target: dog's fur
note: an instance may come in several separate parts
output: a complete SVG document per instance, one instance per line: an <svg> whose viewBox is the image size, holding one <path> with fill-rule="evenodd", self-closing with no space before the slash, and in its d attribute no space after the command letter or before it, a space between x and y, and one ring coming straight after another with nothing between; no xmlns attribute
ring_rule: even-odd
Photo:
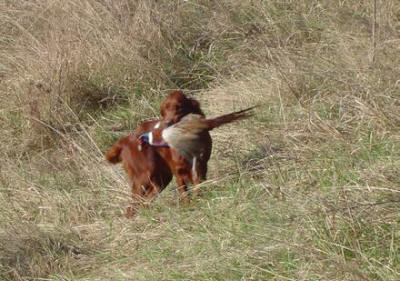
<svg viewBox="0 0 400 281"><path fill-rule="evenodd" d="M131 135L122 138L115 143L106 155L106 159L111 163L115 164L121 162L131 182L131 193L132 199L131 204L127 209L126 216L131 218L137 206L150 201L169 184L172 178L172 174L167 164L159 154L154 147L148 146L144 147L140 150L138 146L138 137L142 134L153 129L159 122L159 120L154 120L141 123Z"/></svg>
<svg viewBox="0 0 400 281"><path fill-rule="evenodd" d="M207 168L207 163L211 155L212 141L208 131L201 136L207 150L199 160L196 179L193 178L191 167L185 160L185 159L169 148L157 148L147 145L139 149L138 137L143 133L154 130L160 121L171 124L179 122L181 118L190 113L204 115L200 108L199 102L193 99L187 97L180 91L175 91L168 95L161 105L160 112L163 120L154 120L141 123L132 134L117 141L107 153L105 158L111 163L116 163L121 162L131 181L132 197L132 204L127 210L126 216L131 217L138 204L144 201L150 201L168 185L172 178L173 173L176 177L177 184L182 198L186 203L186 196L188 188L188 184L197 184L206 178Z"/></svg>
<svg viewBox="0 0 400 281"><path fill-rule="evenodd" d="M162 148L157 148L157 149L162 157L168 164L177 181L178 188L184 201L188 201L185 199L188 189L188 185L192 184L196 185L205 180L208 168L207 163L210 158L212 149L212 140L208 131L206 131L201 133L199 137L205 149L201 156L197 160L196 171L193 171L191 163L189 163L180 155L175 150ZM205 118L205 116L201 109L198 101L194 99L186 97L181 91L175 91L168 95L165 100L161 103L160 110L163 123L169 125L178 123L183 117L189 114L196 114ZM198 189L196 189L195 194L198 194Z"/></svg>

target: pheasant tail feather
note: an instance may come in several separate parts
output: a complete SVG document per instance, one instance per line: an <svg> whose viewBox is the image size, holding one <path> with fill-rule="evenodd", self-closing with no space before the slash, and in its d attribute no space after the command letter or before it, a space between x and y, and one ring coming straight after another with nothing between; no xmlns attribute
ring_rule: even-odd
<svg viewBox="0 0 400 281"><path fill-rule="evenodd" d="M234 121L244 119L249 117L253 115L254 114L247 112L253 109L258 106L255 106L239 111L224 115L217 117L218 118L203 120L207 123L207 127L211 130L218 127L228 123L230 123Z"/></svg>

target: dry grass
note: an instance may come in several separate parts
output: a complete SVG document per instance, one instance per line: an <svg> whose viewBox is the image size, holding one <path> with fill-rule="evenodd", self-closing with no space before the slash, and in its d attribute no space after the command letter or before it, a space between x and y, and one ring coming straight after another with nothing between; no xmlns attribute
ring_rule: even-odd
<svg viewBox="0 0 400 281"><path fill-rule="evenodd" d="M375 21L374 1L204 1L77 1L37 0L0 2L0 150L0 280L182 280L398 280L400 273L400 188L400 100L400 47L400 5L395 1L378 1ZM255 118L213 132L215 143L208 181L201 185L202 196L189 206L181 206L174 185L161 194L148 209L143 209L134 220L125 220L122 215L130 197L126 180L121 168L104 163L103 153L118 136L128 133L138 121L158 115L158 104L165 92L181 87L201 101L209 117L259 103Z"/></svg>

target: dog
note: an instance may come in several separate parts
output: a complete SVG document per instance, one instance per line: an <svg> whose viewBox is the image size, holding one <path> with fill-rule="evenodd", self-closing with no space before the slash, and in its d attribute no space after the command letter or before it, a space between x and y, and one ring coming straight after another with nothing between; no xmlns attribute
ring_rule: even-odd
<svg viewBox="0 0 400 281"><path fill-rule="evenodd" d="M126 217L131 218L138 206L145 202L149 202L167 186L172 179L172 173L176 176L177 185L183 201L187 203L186 197L187 185L190 181L187 177L187 164L180 159L170 148L156 148L152 146L141 147L138 138L140 135L158 128L161 123L172 124L178 122L187 114L192 113L204 116L200 106L199 102L194 99L186 97L182 91L176 91L169 94L160 105L161 120L153 120L141 123L129 136L122 138L116 142L106 154L106 160L113 164L121 162L131 182L132 201L126 212ZM211 154L212 142L209 134L205 133L203 137L207 151L201 159L199 159L198 172L200 178L205 179L207 171L207 163Z"/></svg>

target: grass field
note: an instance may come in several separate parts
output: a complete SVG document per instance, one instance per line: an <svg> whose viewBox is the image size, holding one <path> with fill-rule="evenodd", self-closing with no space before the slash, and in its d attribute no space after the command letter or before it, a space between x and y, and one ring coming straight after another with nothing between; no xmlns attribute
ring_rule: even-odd
<svg viewBox="0 0 400 281"><path fill-rule="evenodd" d="M233 0L211 1L204 0L174 1L43 0L29 1L0 1L0 280L383 280L400 280L400 1ZM160 100L173 89L181 89L200 101L208 117L259 104L254 117L213 131L214 146L208 178L200 187L201 195L188 206L181 204L175 184L171 184L149 207L141 210L133 220L123 216L129 201L129 185L122 168L105 163L104 153L119 137L127 135L140 121L158 116Z"/></svg>

